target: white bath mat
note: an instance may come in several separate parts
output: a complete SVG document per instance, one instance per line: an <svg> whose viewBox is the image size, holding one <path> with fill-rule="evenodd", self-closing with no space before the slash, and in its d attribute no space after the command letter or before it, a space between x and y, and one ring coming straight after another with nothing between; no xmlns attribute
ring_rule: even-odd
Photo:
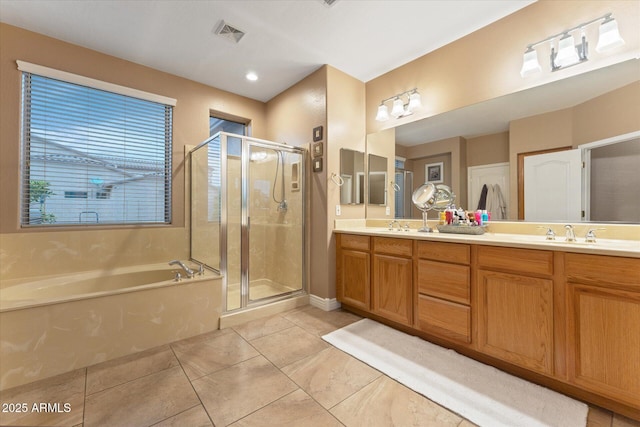
<svg viewBox="0 0 640 427"><path fill-rule="evenodd" d="M571 398L521 379L446 349L368 319L364 319L324 336L324 340L382 372L408 387L482 427L535 427L539 426L570 427L585 427L588 406Z"/></svg>

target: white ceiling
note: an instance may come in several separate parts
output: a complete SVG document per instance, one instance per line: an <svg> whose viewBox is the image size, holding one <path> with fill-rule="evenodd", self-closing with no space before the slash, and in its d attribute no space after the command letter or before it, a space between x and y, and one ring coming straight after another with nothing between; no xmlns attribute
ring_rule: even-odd
<svg viewBox="0 0 640 427"><path fill-rule="evenodd" d="M94 0L0 0L0 21L183 77L260 101L267 101L326 63L364 82L372 79L485 26L530 4L531 0L338 0L330 7L320 0ZM213 34L221 19L247 34L236 44ZM254 71L260 76L258 81L250 82L245 79L247 71Z"/></svg>

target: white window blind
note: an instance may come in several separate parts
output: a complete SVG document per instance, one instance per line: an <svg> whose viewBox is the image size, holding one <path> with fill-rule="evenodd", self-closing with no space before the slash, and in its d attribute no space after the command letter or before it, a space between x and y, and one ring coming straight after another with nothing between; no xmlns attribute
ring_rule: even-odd
<svg viewBox="0 0 640 427"><path fill-rule="evenodd" d="M172 106L55 79L23 71L23 89L22 140L23 148L21 225L26 226L159 223L171 223L171 186Z"/></svg>

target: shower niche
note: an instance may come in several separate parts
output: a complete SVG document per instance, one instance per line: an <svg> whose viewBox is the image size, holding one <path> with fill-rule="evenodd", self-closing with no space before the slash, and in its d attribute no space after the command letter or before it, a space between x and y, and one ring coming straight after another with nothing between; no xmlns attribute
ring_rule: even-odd
<svg viewBox="0 0 640 427"><path fill-rule="evenodd" d="M305 222L304 149L229 133L221 132L203 142L190 152L191 176L191 258L220 272L223 276L225 312L233 311L298 295L306 291L305 276Z"/></svg>

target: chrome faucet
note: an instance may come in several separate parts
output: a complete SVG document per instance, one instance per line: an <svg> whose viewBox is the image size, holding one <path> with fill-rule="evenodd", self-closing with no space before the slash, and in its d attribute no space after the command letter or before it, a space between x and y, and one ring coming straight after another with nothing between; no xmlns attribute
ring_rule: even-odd
<svg viewBox="0 0 640 427"><path fill-rule="evenodd" d="M545 232L546 240L553 241L555 240L556 236L556 234L553 229L549 227L540 226L536 228L547 229L546 234Z"/></svg>
<svg viewBox="0 0 640 427"><path fill-rule="evenodd" d="M576 242L576 239L574 230L572 225L565 225L566 235L566 242Z"/></svg>
<svg viewBox="0 0 640 427"><path fill-rule="evenodd" d="M596 243L596 236L595 231L598 230L605 230L605 228L597 228L593 229L589 229L586 234L585 237L585 242L588 243Z"/></svg>
<svg viewBox="0 0 640 427"><path fill-rule="evenodd" d="M185 272L189 278L193 278L194 274L195 276L195 271L190 268L181 261L179 260L173 260L169 262L169 265L179 265Z"/></svg>
<svg viewBox="0 0 640 427"><path fill-rule="evenodd" d="M394 219L391 223L390 221L389 228L391 230L393 230L394 225L397 225L398 229L398 231L401 231L402 229L400 224L399 221L395 220Z"/></svg>

